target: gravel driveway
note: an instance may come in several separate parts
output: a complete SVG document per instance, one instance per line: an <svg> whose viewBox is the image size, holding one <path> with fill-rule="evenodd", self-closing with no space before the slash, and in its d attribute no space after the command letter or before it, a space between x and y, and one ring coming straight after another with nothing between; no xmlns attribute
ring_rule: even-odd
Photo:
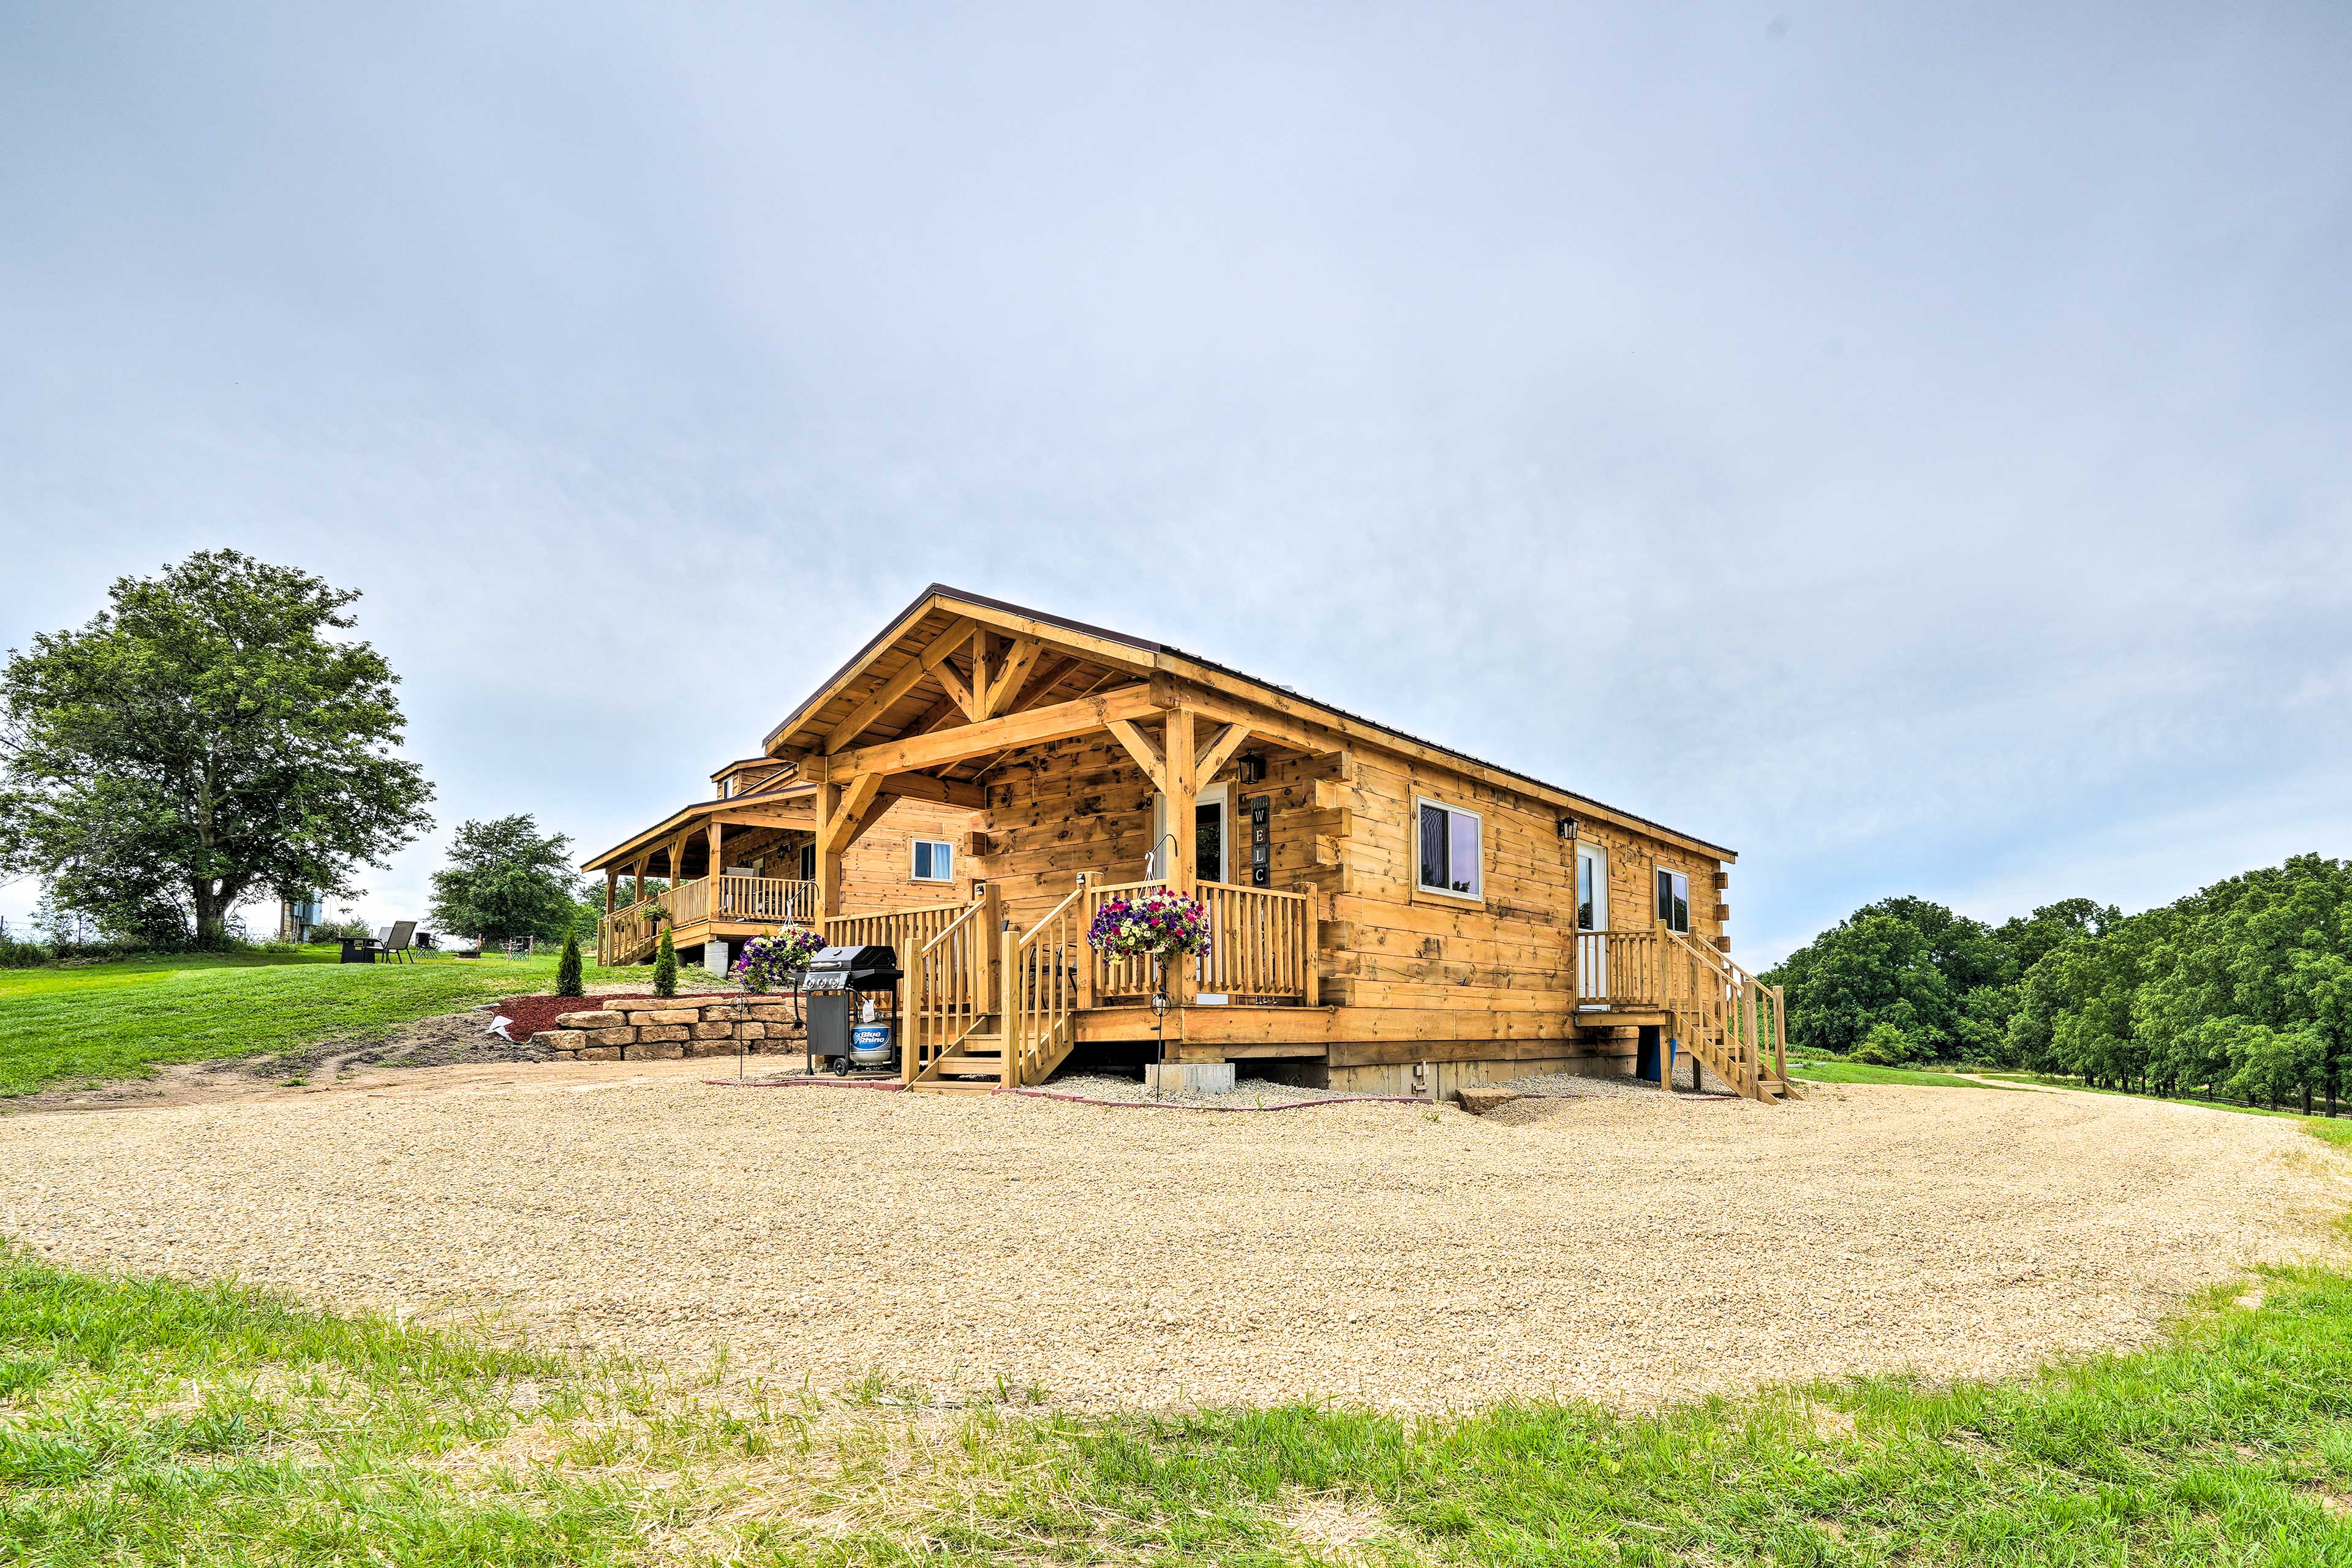
<svg viewBox="0 0 2352 1568"><path fill-rule="evenodd" d="M1912 1368L1929 1374L2011 1373L2049 1355L2141 1341L2187 1293L2252 1261L2318 1249L2324 1215L2347 1203L2347 1163L2285 1121L2093 1095L1821 1087L1793 1107L1656 1095L1523 1103L1488 1119L1394 1104L1344 1104L1262 1115L1102 1109L1040 1099L706 1086L710 1062L450 1067L237 1102L0 1117L0 1223L64 1263L249 1278L331 1302L510 1316L544 1336L703 1366L722 1343L736 1368L832 1389L870 1370L940 1393L1036 1384L1076 1406L1328 1399L1413 1409L1560 1394L1630 1407L1773 1379Z"/></svg>

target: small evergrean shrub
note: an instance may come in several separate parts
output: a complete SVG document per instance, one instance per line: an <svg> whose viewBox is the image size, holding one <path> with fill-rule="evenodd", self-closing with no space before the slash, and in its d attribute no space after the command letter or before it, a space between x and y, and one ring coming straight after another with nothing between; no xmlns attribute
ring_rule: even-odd
<svg viewBox="0 0 2352 1568"><path fill-rule="evenodd" d="M562 997L580 997L584 995L582 955L576 932L568 932L559 961L553 994Z"/></svg>
<svg viewBox="0 0 2352 1568"><path fill-rule="evenodd" d="M656 996L669 997L676 995L677 984L677 959L670 928L666 923L661 930L652 984Z"/></svg>

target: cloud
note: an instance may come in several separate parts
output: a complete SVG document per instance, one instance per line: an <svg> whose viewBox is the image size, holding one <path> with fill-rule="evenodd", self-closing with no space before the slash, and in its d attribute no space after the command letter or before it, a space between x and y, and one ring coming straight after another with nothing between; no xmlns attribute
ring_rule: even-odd
<svg viewBox="0 0 2352 1568"><path fill-rule="evenodd" d="M1098 8L899 17L817 10L656 17L624 8L419 10L390 22L266 7L198 20L92 6L0 19L0 524L11 563L0 639L81 620L114 575L227 542L366 590L362 626L404 672L415 750L440 785L444 832L372 879L371 913L416 910L448 826L520 808L598 848L687 800L931 578L1151 635L1740 847L1734 922L1743 956L1769 958L1872 897L2167 899L2265 845L2346 851L2330 784L2346 773L2352 313L2338 279L2352 226L2352 110L2332 79L2352 25L2341 12L1796 13L1678 17L1608 7L1331 15ZM2216 852L2166 855L2149 824L2179 824Z"/></svg>

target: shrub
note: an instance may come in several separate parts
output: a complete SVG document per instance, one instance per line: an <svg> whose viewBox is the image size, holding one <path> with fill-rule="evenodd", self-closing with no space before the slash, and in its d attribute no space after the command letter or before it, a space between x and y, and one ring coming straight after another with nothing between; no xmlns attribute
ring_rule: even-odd
<svg viewBox="0 0 2352 1568"><path fill-rule="evenodd" d="M584 995L582 955L576 931L567 933L559 961L554 990L555 994L562 997L580 997Z"/></svg>
<svg viewBox="0 0 2352 1568"><path fill-rule="evenodd" d="M1891 1023L1881 1022L1872 1026L1861 1043L1853 1052L1851 1059L1863 1064L1885 1067L1899 1067L1915 1058L1920 1054L1915 1040L1903 1030Z"/></svg>
<svg viewBox="0 0 2352 1568"><path fill-rule="evenodd" d="M653 974L653 990L657 996L668 997L676 995L677 982L677 961L670 927L663 924Z"/></svg>

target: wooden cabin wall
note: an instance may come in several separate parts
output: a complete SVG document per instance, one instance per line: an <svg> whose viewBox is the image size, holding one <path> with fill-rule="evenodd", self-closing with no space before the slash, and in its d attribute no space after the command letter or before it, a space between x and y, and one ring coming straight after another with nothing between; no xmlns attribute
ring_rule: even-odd
<svg viewBox="0 0 2352 1568"><path fill-rule="evenodd" d="M1340 1005L1546 1013L1566 1026L1576 1007L1570 944L1574 930L1575 844L1559 836L1559 809L1457 773L1381 750L1358 747L1341 795L1347 810L1340 876L1324 936L1324 997ZM1625 828L1586 818L1580 834L1608 851L1610 924L1619 930L1647 929L1653 922L1654 867L1667 865L1691 877L1694 938L1709 942L1719 933L1713 860ZM1482 816L1483 889L1476 902L1423 892L1416 888L1414 802L1418 796L1475 811Z"/></svg>
<svg viewBox="0 0 2352 1568"><path fill-rule="evenodd" d="M999 889L1008 919L1032 925L1071 890L1081 869L1112 884L1142 880L1146 856L1152 850L1152 785L1127 752L1108 735L1097 733L1024 750L993 770L986 781L987 809L974 825L990 847L978 866ZM1228 868L1235 884L1248 885L1248 800L1260 794L1271 795L1269 887L1287 891L1304 884L1324 887L1337 879L1337 865L1317 865L1316 832L1330 828L1337 813L1317 810L1317 781L1338 777L1336 757L1307 757L1260 749L1267 763L1265 779L1246 786L1240 784L1238 758L1202 784L1228 787Z"/></svg>
<svg viewBox="0 0 2352 1568"><path fill-rule="evenodd" d="M1102 880L1117 883L1140 880L1150 838L1152 786L1139 766L1108 733L1097 733L1024 749L999 764L986 778L986 807L973 826L986 840L987 853L975 857L976 872L997 888L1006 917L1025 930L1073 889L1077 871L1097 872Z"/></svg>
<svg viewBox="0 0 2352 1568"><path fill-rule="evenodd" d="M841 907L844 914L863 914L921 905L969 901L975 870L966 848L977 815L959 807L901 797L894 800L843 857ZM911 846L917 837L947 841L954 849L953 882L916 881L911 875Z"/></svg>

